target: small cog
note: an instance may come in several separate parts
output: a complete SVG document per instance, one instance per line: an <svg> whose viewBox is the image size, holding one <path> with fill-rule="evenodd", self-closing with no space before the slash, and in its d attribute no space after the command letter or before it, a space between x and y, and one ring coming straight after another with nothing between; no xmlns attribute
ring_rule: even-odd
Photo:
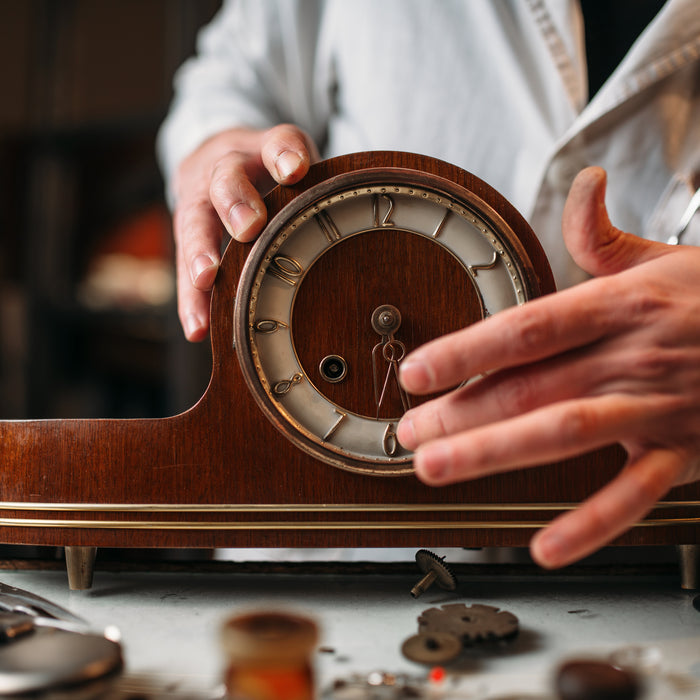
<svg viewBox="0 0 700 700"><path fill-rule="evenodd" d="M417 634L405 640L401 648L403 655L410 660L415 662L433 665L445 664L458 656L462 649L462 642L452 634L439 633L437 634Z"/></svg>
<svg viewBox="0 0 700 700"><path fill-rule="evenodd" d="M449 634L459 638L464 646L482 642L506 640L514 638L519 633L519 622L517 617L509 612L500 610L496 607L479 604L468 606L464 604L450 604L437 608L432 608L425 611L418 617L419 633L427 635Z"/></svg>

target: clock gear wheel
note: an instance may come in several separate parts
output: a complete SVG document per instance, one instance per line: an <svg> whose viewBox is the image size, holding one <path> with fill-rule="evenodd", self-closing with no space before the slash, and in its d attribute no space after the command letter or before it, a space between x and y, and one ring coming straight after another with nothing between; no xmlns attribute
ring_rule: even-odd
<svg viewBox="0 0 700 700"><path fill-rule="evenodd" d="M456 589L457 583L457 579L447 563L444 562L445 557L440 557L431 551L424 549L420 549L414 557L419 568L424 575L414 586L411 590L411 594L413 598L417 598L421 595L431 586L435 584L442 589L452 591Z"/></svg>
<svg viewBox="0 0 700 700"><path fill-rule="evenodd" d="M419 633L425 635L450 634L458 638L464 646L479 643L512 639L519 633L519 622L517 617L511 613L489 605L475 604L468 606L464 604L449 604L438 608L432 608L425 611L418 617Z"/></svg>
<svg viewBox="0 0 700 700"><path fill-rule="evenodd" d="M419 663L434 665L446 664L456 658L462 650L462 643L454 634L436 633L434 634L416 634L406 639L403 643L401 649L403 655L410 660Z"/></svg>

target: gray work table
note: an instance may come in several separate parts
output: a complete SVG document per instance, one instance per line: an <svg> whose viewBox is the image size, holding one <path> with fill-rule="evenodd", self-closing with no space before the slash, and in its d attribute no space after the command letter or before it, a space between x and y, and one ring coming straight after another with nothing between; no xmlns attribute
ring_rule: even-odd
<svg viewBox="0 0 700 700"><path fill-rule="evenodd" d="M459 572L459 588L452 593L432 588L416 600L408 594L417 577L410 570L386 571L347 567L341 572L263 569L250 572L221 568L200 572L194 566L175 571L97 571L92 589L71 592L61 570L0 570L1 582L28 590L61 604L99 629L115 624L121 631L127 674L204 692L220 684L224 661L218 637L221 624L232 614L257 609L283 609L312 616L321 628L321 648L314 658L319 691L328 688L335 679L378 671L424 676L428 669L402 657L401 642L417 632L417 616L426 609L450 603L485 604L508 610L519 618L521 631L517 639L487 652L472 651L463 654L456 666L455 679L445 686L456 698L551 700L553 670L569 657L607 657L612 651L631 646L652 649L661 656L644 699L700 698L700 613L693 604L697 592L680 590L676 576L664 573L557 575L479 573L479 568Z"/></svg>

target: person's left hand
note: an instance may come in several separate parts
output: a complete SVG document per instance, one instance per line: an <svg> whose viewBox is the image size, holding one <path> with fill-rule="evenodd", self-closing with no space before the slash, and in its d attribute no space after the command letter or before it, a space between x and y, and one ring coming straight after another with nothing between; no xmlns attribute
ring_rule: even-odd
<svg viewBox="0 0 700 700"><path fill-rule="evenodd" d="M578 264L595 277L577 286L513 308L417 349L402 362L400 376L406 391L416 394L435 392L458 386L468 378L487 375L408 412L398 426L399 442L415 452L415 473L428 484L439 485L560 460L619 441L629 454L626 465L614 479L575 510L562 515L533 537L530 549L535 560L548 569L565 565L595 551L641 519L672 486L700 479L700 248L653 243L612 227L605 206L605 171L590 167L578 175L568 197L562 222L565 243Z"/></svg>

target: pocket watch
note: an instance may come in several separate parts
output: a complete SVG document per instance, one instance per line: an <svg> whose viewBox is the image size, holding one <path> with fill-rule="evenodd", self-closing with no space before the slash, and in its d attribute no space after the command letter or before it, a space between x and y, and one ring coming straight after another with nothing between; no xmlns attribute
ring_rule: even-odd
<svg viewBox="0 0 700 700"><path fill-rule="evenodd" d="M266 417L298 448L335 467L375 475L399 475L412 472L412 455L396 438L397 423L408 408L433 397L409 396L399 383L399 368L405 355L427 341L466 326L553 289L552 275L539 243L526 222L498 192L474 176L442 161L406 153L370 152L337 158L317 164L297 188L277 188L283 203L252 248L241 273L234 306L234 343L246 384Z"/></svg>

